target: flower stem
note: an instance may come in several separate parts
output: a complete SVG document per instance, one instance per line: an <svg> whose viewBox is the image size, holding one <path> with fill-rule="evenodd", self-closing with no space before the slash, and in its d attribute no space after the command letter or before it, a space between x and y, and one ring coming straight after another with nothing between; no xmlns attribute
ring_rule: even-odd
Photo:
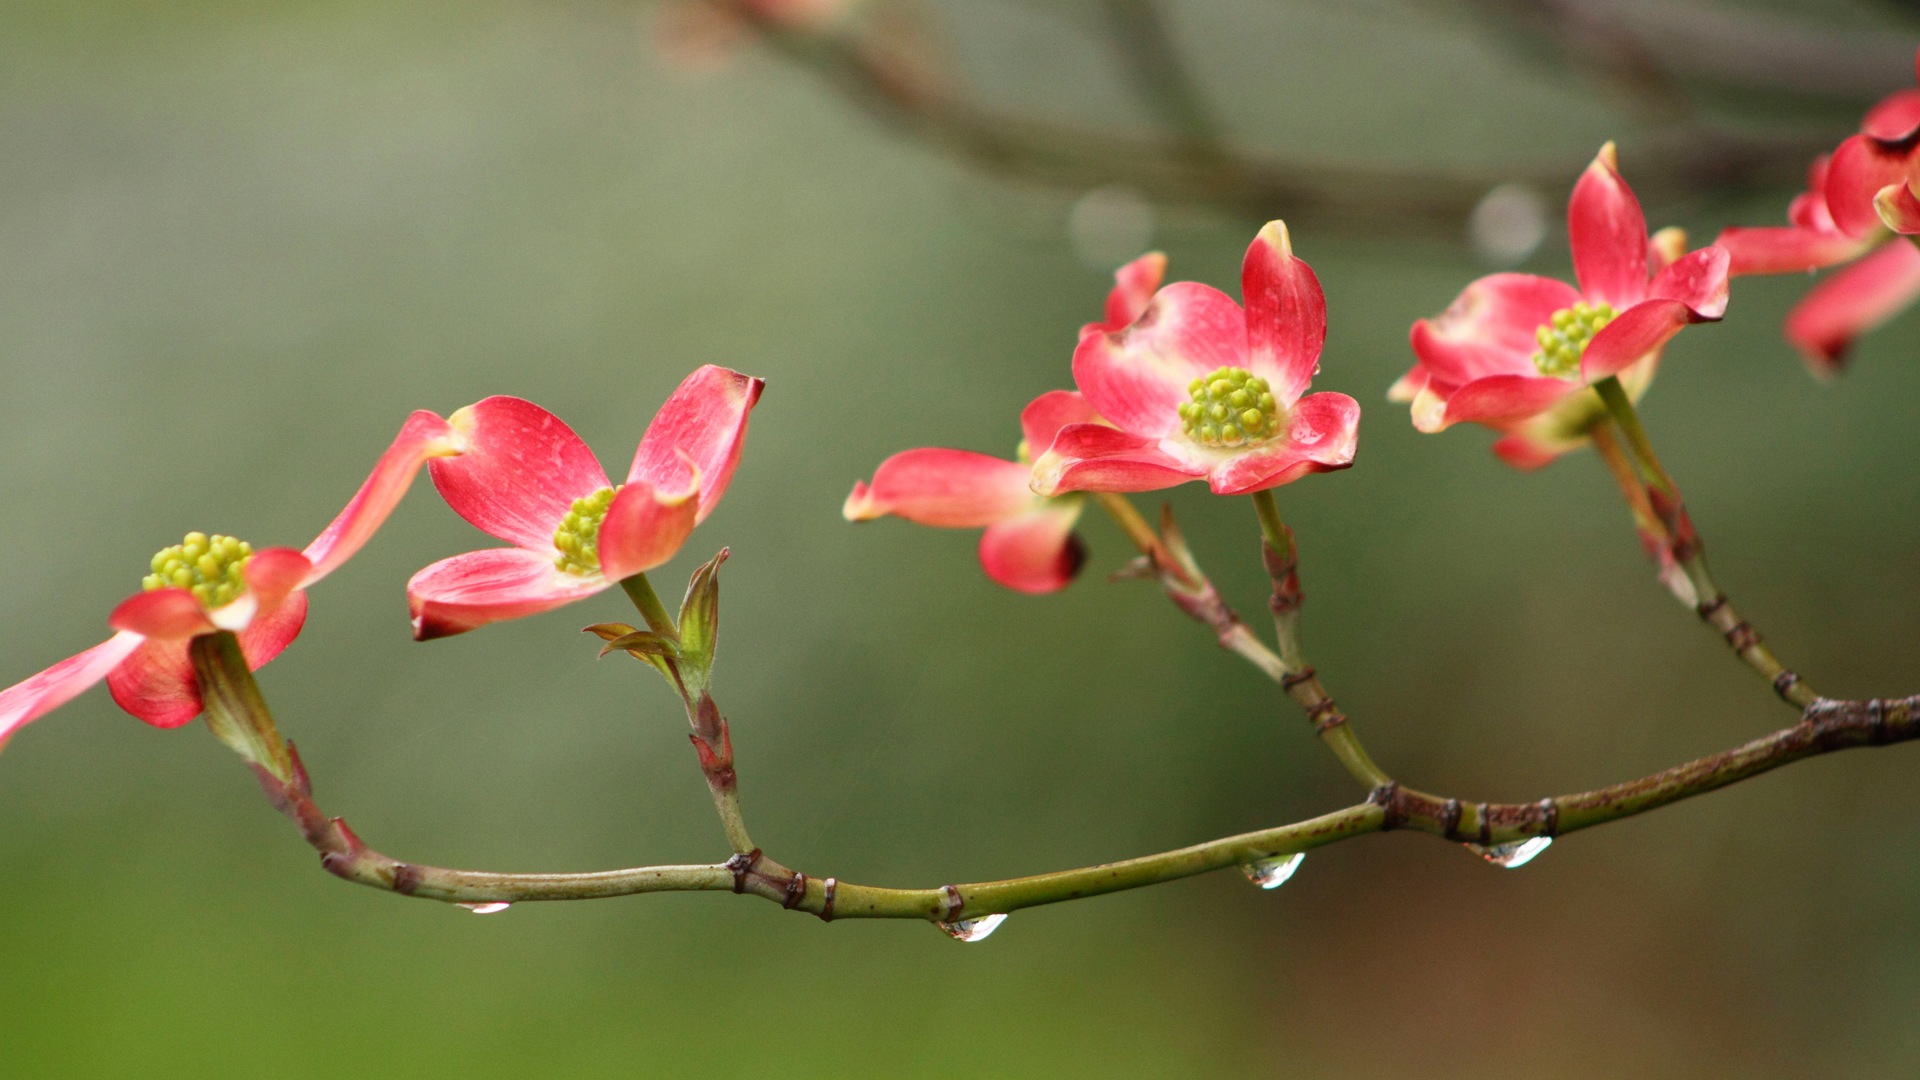
<svg viewBox="0 0 1920 1080"><path fill-rule="evenodd" d="M1624 493L1643 537L1661 543L1690 588L1697 614L1716 629L1740 659L1770 683L1784 700L1802 710L1820 700L1820 695L1798 675L1785 667L1763 642L1758 632L1737 613L1708 570L1703 543L1694 527L1676 483L1662 465L1631 400L1617 379L1609 376L1594 385L1633 458L1629 463L1603 422L1592 429L1593 443Z"/></svg>
<svg viewBox="0 0 1920 1080"><path fill-rule="evenodd" d="M1304 597L1297 574L1298 549L1290 528L1283 521L1270 488L1253 493L1251 497L1260 524L1263 541L1263 559L1272 580L1273 592L1270 601L1284 676L1278 680L1287 694L1304 710L1318 737L1356 780L1372 789L1392 782L1391 776L1372 759L1346 716L1337 705L1304 655L1300 626Z"/></svg>
<svg viewBox="0 0 1920 1080"><path fill-rule="evenodd" d="M1195 580L1186 568L1171 554L1160 536L1125 495L1113 492L1094 492L1094 497L1138 550L1149 558L1158 572L1174 575L1181 584L1189 588L1199 588L1204 583Z"/></svg>
<svg viewBox="0 0 1920 1080"><path fill-rule="evenodd" d="M645 573L638 573L620 580L619 584L630 598L652 631L668 638L678 639L678 631L674 620L656 593Z"/></svg>

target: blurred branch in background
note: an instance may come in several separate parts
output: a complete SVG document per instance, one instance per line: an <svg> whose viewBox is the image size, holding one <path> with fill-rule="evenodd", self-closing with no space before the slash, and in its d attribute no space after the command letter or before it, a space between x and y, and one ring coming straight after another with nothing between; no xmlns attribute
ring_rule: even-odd
<svg viewBox="0 0 1920 1080"><path fill-rule="evenodd" d="M1208 59L1183 53L1177 27L1157 0L1101 0L1096 21L1115 69L1132 88L1158 134L1040 119L1033 112L986 105L947 55L936 19L919 6L881 0L865 4L783 3L766 0L700 0L751 30L777 55L813 73L858 109L902 134L993 174L1078 191L1119 184L1158 202L1361 231L1391 220L1396 230L1454 237L1490 190L1513 182L1558 190L1583 162L1557 157L1498 167L1411 167L1279 154L1246 144L1223 124L1190 74ZM1640 190L1663 202L1697 201L1800 182L1808 160L1832 143L1841 122L1794 129L1776 124L1756 129L1739 107L1759 93L1770 114L1789 106L1816 119L1837 106L1856 111L1907 78L1912 35L1838 30L1778 16L1704 5L1605 0L1428 0L1415 6L1481 25L1502 48L1553 80L1576 79L1602 88L1640 130L1628 138Z"/></svg>

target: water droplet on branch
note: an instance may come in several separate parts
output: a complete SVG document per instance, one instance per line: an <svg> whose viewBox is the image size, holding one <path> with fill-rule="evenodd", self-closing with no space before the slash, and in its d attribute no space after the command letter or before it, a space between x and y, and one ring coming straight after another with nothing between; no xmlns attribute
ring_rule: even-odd
<svg viewBox="0 0 1920 1080"><path fill-rule="evenodd" d="M1265 890L1278 888L1292 878L1304 859L1305 853L1296 853L1289 855L1257 860L1243 865L1241 870L1251 882Z"/></svg>
<svg viewBox="0 0 1920 1080"><path fill-rule="evenodd" d="M1551 837L1537 836L1521 841L1490 846L1470 844L1463 845L1492 864L1508 869L1518 868L1530 861L1548 848L1553 842Z"/></svg>
<svg viewBox="0 0 1920 1080"><path fill-rule="evenodd" d="M1007 914L991 914L976 918L957 921L952 923L938 922L938 927L955 940L965 942L978 942L990 936L1007 918Z"/></svg>
<svg viewBox="0 0 1920 1080"><path fill-rule="evenodd" d="M462 902L456 905L476 915L485 915L506 912L512 905L506 902L466 903Z"/></svg>

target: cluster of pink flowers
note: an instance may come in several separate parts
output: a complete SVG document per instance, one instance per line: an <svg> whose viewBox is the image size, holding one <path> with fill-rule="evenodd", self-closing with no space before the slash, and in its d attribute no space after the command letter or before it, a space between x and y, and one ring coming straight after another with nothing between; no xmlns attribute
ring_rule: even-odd
<svg viewBox="0 0 1920 1080"><path fill-rule="evenodd" d="M193 533L155 556L141 590L115 608L108 620L115 636L0 692L0 745L19 729L105 679L116 703L139 719L164 729L184 725L202 712L201 692L187 646L194 637L223 631L235 633L250 667L264 666L298 636L308 610L305 590L340 566L367 542L401 501L423 464L449 505L476 527L515 546L456 555L419 571L407 585L416 639L440 637L558 607L668 561L718 502L732 477L762 380L706 365L681 382L647 429L624 484L614 488L585 444L557 416L518 398L492 397L443 417L424 411L414 413L348 504L306 549L259 549L231 537Z"/></svg>
<svg viewBox="0 0 1920 1080"><path fill-rule="evenodd" d="M448 505L477 528L511 545L453 556L420 570L407 585L415 637L440 637L566 605L667 562L720 501L733 474L763 381L710 365L685 379L650 423L623 484L614 485L586 445L559 418L520 398L490 397L449 416L415 412L343 511L304 549L255 549L231 537L193 533L155 556L142 589L110 613L111 638L0 693L0 741L103 679L123 709L157 727L181 726L203 710L187 643L199 635L233 632L253 668L276 657L302 630L308 590L368 542L425 465ZM888 458L845 499L849 521L894 516L936 527L982 528L979 561L993 581L1027 594L1067 586L1085 559L1074 530L1085 493L1145 492L1201 480L1217 495L1254 494L1354 463L1360 407L1345 393L1308 393L1327 334L1326 302L1315 272L1294 253L1286 225L1275 220L1258 231L1243 259L1240 302L1200 282L1164 282L1166 258L1150 253L1119 269L1101 321L1082 326L1070 362L1076 389L1041 393L1020 414L1021 442L1013 460L947 447L911 449ZM1412 324L1413 367L1390 390L1423 433L1470 421L1498 432L1494 452L1513 466L1533 469L1582 444L1608 413L1594 386L1615 379L1630 400L1647 391L1667 342L1688 325L1724 316L1730 276L1849 265L1815 287L1788 318L1787 335L1823 373L1834 369L1855 337L1920 295L1920 177L1920 89L1902 90L1869 111L1858 133L1813 164L1808 191L1792 202L1789 227L1725 229L1714 245L1690 252L1677 229L1652 234L1609 143L1575 182L1568 210L1568 235L1576 284L1514 272L1474 280L1444 313Z"/></svg>

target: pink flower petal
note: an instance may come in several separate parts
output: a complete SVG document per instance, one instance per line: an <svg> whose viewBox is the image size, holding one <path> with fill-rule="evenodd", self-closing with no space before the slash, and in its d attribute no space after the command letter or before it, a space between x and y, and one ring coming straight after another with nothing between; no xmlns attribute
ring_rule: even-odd
<svg viewBox="0 0 1920 1080"><path fill-rule="evenodd" d="M121 631L105 642L66 659L0 692L0 747L22 727L74 698L105 678L142 644L144 638L130 631Z"/></svg>
<svg viewBox="0 0 1920 1080"><path fill-rule="evenodd" d="M610 503L599 532L598 551L603 576L614 582L666 563L676 554L696 526L700 503L697 487L679 492L658 491L643 479L627 483Z"/></svg>
<svg viewBox="0 0 1920 1080"><path fill-rule="evenodd" d="M1689 308L1696 321L1716 321L1724 315L1729 297L1728 281L1730 256L1726 249L1716 246L1710 246L1687 254L1663 268L1655 277L1648 290L1649 299L1677 300Z"/></svg>
<svg viewBox="0 0 1920 1080"><path fill-rule="evenodd" d="M1839 270L1816 285L1789 314L1785 328L1787 338L1801 350L1816 375L1829 376L1838 371L1855 338L1897 314L1920 297L1920 252L1910 240L1895 239L1880 246L1857 262Z"/></svg>
<svg viewBox="0 0 1920 1080"><path fill-rule="evenodd" d="M1390 387L1387 393L1387 400L1396 403L1411 403L1430 382L1430 374L1423 364L1417 362L1413 367Z"/></svg>
<svg viewBox="0 0 1920 1080"><path fill-rule="evenodd" d="M453 510L474 526L502 540L533 550L551 553L553 535L575 500L612 485L591 451L564 422L533 403L514 397L494 396L457 411L449 422L466 449L457 456L433 458L428 467L434 484Z"/></svg>
<svg viewBox="0 0 1920 1080"><path fill-rule="evenodd" d="M1594 335L1581 356L1581 375L1584 382L1591 383L1624 370L1660 348L1693 318L1686 304L1672 300L1648 300L1625 311Z"/></svg>
<svg viewBox="0 0 1920 1080"><path fill-rule="evenodd" d="M115 702L124 710L152 726L168 729L186 724L202 712L202 701L189 655L189 639L147 640L106 677ZM273 610L260 613L238 636L250 669L257 670L278 655L298 635L304 623L308 607L304 592L294 592Z"/></svg>
<svg viewBox="0 0 1920 1080"><path fill-rule="evenodd" d="M1250 367L1254 374L1268 379L1282 403L1291 406L1306 389L1317 369L1327 330L1325 294L1312 270L1305 262L1293 256L1285 223L1275 220L1265 225L1247 250L1243 263L1242 284Z"/></svg>
<svg viewBox="0 0 1920 1080"><path fill-rule="evenodd" d="M458 441L449 423L430 411L414 411L349 503L303 552L312 564L304 585L310 585L324 578L364 545L407 492L421 465L429 459L458 452Z"/></svg>
<svg viewBox="0 0 1920 1080"><path fill-rule="evenodd" d="M1462 422L1476 422L1490 425L1522 420L1551 408L1563 398L1584 388L1579 382L1535 375L1495 375L1474 381L1458 388L1446 397L1443 427Z"/></svg>
<svg viewBox="0 0 1920 1080"><path fill-rule="evenodd" d="M1827 205L1837 227L1851 236L1863 238L1877 233L1883 226L1874 202L1881 189L1906 180L1909 148L1887 145L1865 135L1856 135L1842 142L1831 157L1827 171L1825 193Z"/></svg>
<svg viewBox="0 0 1920 1080"><path fill-rule="evenodd" d="M697 470L700 485L698 519L704 521L723 496L737 467L748 425L749 415L764 389L764 381L715 365L704 365L684 379L654 417L641 440L628 475L628 483L644 480L661 491L686 491L691 485L693 471Z"/></svg>
<svg viewBox="0 0 1920 1080"><path fill-rule="evenodd" d="M1802 272L1826 267L1850 260L1864 252L1870 243L1834 230L1825 231L1796 227L1733 227L1722 231L1714 243L1729 252L1729 273L1735 276Z"/></svg>
<svg viewBox="0 0 1920 1080"><path fill-rule="evenodd" d="M940 448L919 448L895 454L877 468L872 485L858 485L843 511L849 520L863 520L891 514L924 525L940 527L981 527L1020 514L1034 502L1030 466L973 452Z"/></svg>
<svg viewBox="0 0 1920 1080"><path fill-rule="evenodd" d="M315 580L318 573L304 554L287 548L269 548L258 551L247 562L243 571L248 595L252 596L263 611L275 609L290 594Z"/></svg>
<svg viewBox="0 0 1920 1080"><path fill-rule="evenodd" d="M603 575L580 576L557 569L551 554L516 548L503 548L469 552L436 562L415 574L407 586L416 640L427 640L462 633L487 624L540 613L603 591L610 584Z"/></svg>
<svg viewBox="0 0 1920 1080"><path fill-rule="evenodd" d="M1883 223L1896 233L1903 235L1920 234L1920 203L1909 186L1910 181L1887 186L1875 197L1876 210Z"/></svg>
<svg viewBox="0 0 1920 1080"><path fill-rule="evenodd" d="M1138 319L1164 278L1167 260L1165 254L1153 252L1142 256L1119 268L1114 275L1116 284L1106 299L1103 323L1096 324L1100 330L1114 331L1122 329Z"/></svg>
<svg viewBox="0 0 1920 1080"><path fill-rule="evenodd" d="M1288 416L1289 424L1285 437L1274 444L1228 460L1208 474L1209 486L1216 494L1229 495L1243 494L1279 486L1311 473L1343 469L1352 465L1356 447L1360 407L1354 399L1341 393L1318 393L1300 399Z"/></svg>
<svg viewBox="0 0 1920 1080"><path fill-rule="evenodd" d="M1528 433L1515 431L1507 434L1493 442L1492 451L1506 464L1523 471L1533 471L1551 463L1577 444L1549 444L1537 439Z"/></svg>
<svg viewBox="0 0 1920 1080"><path fill-rule="evenodd" d="M1105 425L1083 424L1062 428L1051 448L1034 463L1031 488L1039 494L1052 496L1071 491L1108 491L1127 492L1156 490L1176 485L1204 475L1204 470L1192 467L1162 450L1157 439L1135 435Z"/></svg>
<svg viewBox="0 0 1920 1080"><path fill-rule="evenodd" d="M1622 311L1646 297L1648 278L1647 228L1639 203L1619 173L1613 143L1604 146L1576 184L1569 206L1568 227L1574 265L1582 293L1590 300L1605 302Z"/></svg>
<svg viewBox="0 0 1920 1080"><path fill-rule="evenodd" d="M1495 374L1524 375L1538 374L1531 357L1538 348L1536 331L1549 322L1553 313L1580 301L1580 294L1564 282L1527 274L1505 273L1483 277L1471 283L1440 317L1416 321L1410 334L1413 351L1432 377L1457 386Z"/></svg>
<svg viewBox="0 0 1920 1080"><path fill-rule="evenodd" d="M1030 511L988 526L979 543L979 559L989 578L1010 589L1029 594L1043 594L1061 589L1071 582L1085 561L1085 548L1072 531L1081 510L1079 499L1037 503Z"/></svg>
<svg viewBox="0 0 1920 1080"><path fill-rule="evenodd" d="M1247 352L1245 319L1238 305L1223 293L1199 283L1177 282L1160 289L1138 320L1122 330L1084 335L1075 351L1073 365L1075 380L1091 406L1108 420L1133 434L1157 438L1179 427L1178 406L1189 399L1188 383L1223 366L1245 366Z"/></svg>
<svg viewBox="0 0 1920 1080"><path fill-rule="evenodd" d="M1060 430L1071 423L1099 423L1101 418L1078 392L1057 390L1043 393L1027 405L1021 414L1021 426L1029 457L1044 453Z"/></svg>
<svg viewBox="0 0 1920 1080"><path fill-rule="evenodd" d="M1896 92L1876 104L1863 117L1860 128L1861 133L1884 141L1895 142L1906 139L1920 132L1920 89L1905 89Z"/></svg>
<svg viewBox="0 0 1920 1080"><path fill-rule="evenodd" d="M201 634L214 632L217 628L209 618L206 607L189 590L182 588L164 588L137 593L120 603L109 616L107 625L118 631L136 633L145 638L160 640L182 640Z"/></svg>

